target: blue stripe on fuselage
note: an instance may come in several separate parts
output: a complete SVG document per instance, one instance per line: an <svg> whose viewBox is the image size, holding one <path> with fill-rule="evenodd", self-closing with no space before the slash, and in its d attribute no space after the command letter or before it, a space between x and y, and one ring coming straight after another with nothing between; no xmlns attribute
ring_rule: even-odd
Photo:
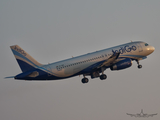
<svg viewBox="0 0 160 120"><path fill-rule="evenodd" d="M37 71L39 74L39 76L35 77L25 77L22 79L27 80L54 80L63 79L71 77L82 74L93 72L94 71L93 67L94 68L99 65L103 63L105 61L101 61L99 62L94 64L88 67L81 71L70 76L64 77L58 77L54 75L49 74L49 73L39 69L36 69L36 68L31 71Z"/></svg>
<svg viewBox="0 0 160 120"><path fill-rule="evenodd" d="M63 79L71 77L82 74L90 73L94 71L93 67L94 68L98 66L104 62L105 61L107 60L103 60L103 61L98 62L86 68L81 71L70 76L64 77L58 77L54 75L49 74L48 70L46 71L42 71L47 69L43 68L43 67L40 68L44 70L42 70L35 68L34 70L38 72L39 72L39 76L35 77L36 78L30 77L26 77L23 79L28 80L54 80ZM128 57L127 58L131 57L131 59L134 57L142 58L145 56L133 55L121 55L123 56L118 58L126 58L124 56ZM111 66L108 66L105 68L109 68Z"/></svg>

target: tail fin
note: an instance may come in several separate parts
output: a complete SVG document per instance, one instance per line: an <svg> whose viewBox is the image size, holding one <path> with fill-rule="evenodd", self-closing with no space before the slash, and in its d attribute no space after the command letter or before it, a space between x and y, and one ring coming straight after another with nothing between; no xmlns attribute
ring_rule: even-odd
<svg viewBox="0 0 160 120"><path fill-rule="evenodd" d="M39 62L38 62L33 58L26 52L20 47L18 45L14 45L9 47L11 48L11 49L20 67L23 73L24 72L25 72L34 68L41 65Z"/></svg>

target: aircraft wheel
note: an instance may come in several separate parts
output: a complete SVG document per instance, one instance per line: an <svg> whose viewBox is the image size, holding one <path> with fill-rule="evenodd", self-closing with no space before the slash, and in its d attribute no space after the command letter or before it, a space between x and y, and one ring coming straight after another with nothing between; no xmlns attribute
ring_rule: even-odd
<svg viewBox="0 0 160 120"><path fill-rule="evenodd" d="M138 65L138 68L141 69L142 67L142 65Z"/></svg>
<svg viewBox="0 0 160 120"><path fill-rule="evenodd" d="M83 78L82 80L82 84L83 82L84 84L89 82L88 78Z"/></svg>
<svg viewBox="0 0 160 120"><path fill-rule="evenodd" d="M107 77L108 76L104 74L103 73L100 77L101 80L105 80Z"/></svg>

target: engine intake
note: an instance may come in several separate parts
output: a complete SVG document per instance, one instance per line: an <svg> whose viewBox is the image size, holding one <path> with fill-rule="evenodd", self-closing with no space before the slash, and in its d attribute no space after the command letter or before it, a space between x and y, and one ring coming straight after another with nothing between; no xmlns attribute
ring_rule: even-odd
<svg viewBox="0 0 160 120"><path fill-rule="evenodd" d="M111 70L120 70L131 67L132 65L132 60L129 58L125 58L125 59L118 62L110 67Z"/></svg>

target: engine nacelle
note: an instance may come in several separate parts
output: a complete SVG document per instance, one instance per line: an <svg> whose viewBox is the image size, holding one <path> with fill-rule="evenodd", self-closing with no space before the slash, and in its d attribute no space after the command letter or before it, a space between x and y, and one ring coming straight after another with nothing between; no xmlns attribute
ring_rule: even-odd
<svg viewBox="0 0 160 120"><path fill-rule="evenodd" d="M122 60L110 67L111 70L121 70L129 67L132 66L132 60L129 58L124 58L126 59Z"/></svg>

